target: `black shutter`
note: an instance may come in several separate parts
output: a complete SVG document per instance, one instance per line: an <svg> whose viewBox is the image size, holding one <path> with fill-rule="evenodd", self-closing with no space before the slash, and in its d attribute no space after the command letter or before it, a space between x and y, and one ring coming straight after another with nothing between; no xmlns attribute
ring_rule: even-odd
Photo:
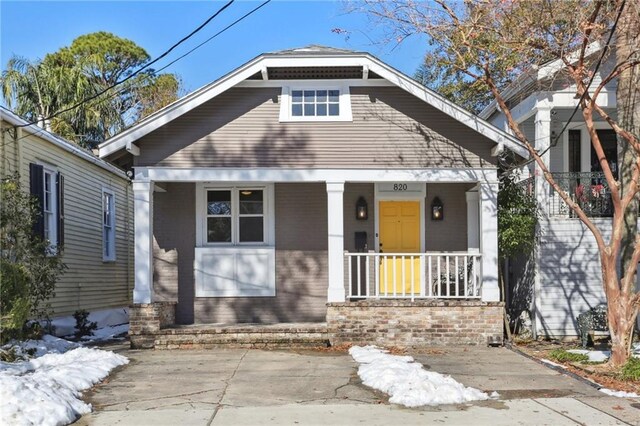
<svg viewBox="0 0 640 426"><path fill-rule="evenodd" d="M38 216L33 224L33 234L39 238L44 239L44 171L42 166L30 162L30 193L36 200L38 208Z"/></svg>
<svg viewBox="0 0 640 426"><path fill-rule="evenodd" d="M56 185L57 189L57 231L58 239L57 246L63 246L64 242L64 180L64 176L58 172Z"/></svg>

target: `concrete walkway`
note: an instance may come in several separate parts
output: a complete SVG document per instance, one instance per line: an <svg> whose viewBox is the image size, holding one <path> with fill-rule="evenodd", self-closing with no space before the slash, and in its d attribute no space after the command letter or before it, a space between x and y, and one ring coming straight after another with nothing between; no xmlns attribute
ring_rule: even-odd
<svg viewBox="0 0 640 426"><path fill-rule="evenodd" d="M386 396L361 385L356 373L357 366L348 354L307 351L274 351L219 349L204 351L133 351L120 346L109 348L130 358L131 363L112 374L106 382L98 386L84 398L93 404L95 412L78 420L79 425L248 425L265 424L274 425L305 424L310 425L365 424L369 425L445 423L455 425L567 425L586 424L591 425L640 424L640 401L610 397L581 382L558 373L503 348L482 348L462 347L439 349L412 354L429 369L451 375L466 385L500 393L500 399L469 404L409 409L388 403Z"/></svg>

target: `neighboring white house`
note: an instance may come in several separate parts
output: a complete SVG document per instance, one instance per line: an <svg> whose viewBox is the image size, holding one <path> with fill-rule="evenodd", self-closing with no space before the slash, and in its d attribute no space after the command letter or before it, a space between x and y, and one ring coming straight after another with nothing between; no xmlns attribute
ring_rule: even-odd
<svg viewBox="0 0 640 426"><path fill-rule="evenodd" d="M39 201L42 215L34 230L38 235L63 249L63 261L68 268L55 285L55 297L50 300L54 316L68 316L81 308L89 311L104 322L114 321L126 322L126 315L106 315L102 312L118 308L121 313L130 303L133 284L133 200L130 180L121 169L68 141L35 125L4 108L0 108L1 129L0 170L2 177L19 172L22 189L28 191Z"/></svg>
<svg viewBox="0 0 640 426"><path fill-rule="evenodd" d="M579 219L575 218L562 200L550 187L542 175L539 167L531 165L524 172L523 178L529 178L523 183L534 191L540 214L539 241L531 258L514 260L509 264L508 308L511 315L516 317L523 311L529 312L533 318L534 335L552 337L577 336L576 321L577 315L605 301L602 285L598 250L594 238ZM521 77L513 86L504 93L508 100L514 117L529 140L534 141L536 150L544 153L542 158L556 180L582 207L608 238L611 228L612 207L608 187L595 156L581 111L570 120L578 101L575 86L561 73L562 65L555 61ZM597 131L613 170L617 173L617 141L615 132L596 114L595 118ZM607 83L596 101L612 117L616 118L616 80ZM479 116L499 127L507 130L504 116L493 101ZM616 62L612 54L602 63L591 87L597 87ZM567 129L560 135L568 121Z"/></svg>

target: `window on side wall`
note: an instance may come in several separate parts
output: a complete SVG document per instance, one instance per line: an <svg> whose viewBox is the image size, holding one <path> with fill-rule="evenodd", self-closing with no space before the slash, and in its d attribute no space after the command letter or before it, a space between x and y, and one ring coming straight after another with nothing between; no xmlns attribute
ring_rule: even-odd
<svg viewBox="0 0 640 426"><path fill-rule="evenodd" d="M102 221L103 243L103 261L115 261L116 257L115 248L115 197L112 191L104 189L102 195Z"/></svg>
<svg viewBox="0 0 640 426"><path fill-rule="evenodd" d="M343 87L283 87L281 99L280 121L352 121L351 102L349 88L345 86Z"/></svg>
<svg viewBox="0 0 640 426"><path fill-rule="evenodd" d="M226 244L231 245L254 244L263 244L267 242L265 228L265 190L261 188L232 188L228 189L206 189L206 219L205 228L206 244Z"/></svg>
<svg viewBox="0 0 640 426"><path fill-rule="evenodd" d="M54 166L41 164L31 163L29 168L30 172L30 192L36 201L37 206L40 213L33 225L33 234L43 240L48 242L48 254L55 255L64 243L64 177Z"/></svg>

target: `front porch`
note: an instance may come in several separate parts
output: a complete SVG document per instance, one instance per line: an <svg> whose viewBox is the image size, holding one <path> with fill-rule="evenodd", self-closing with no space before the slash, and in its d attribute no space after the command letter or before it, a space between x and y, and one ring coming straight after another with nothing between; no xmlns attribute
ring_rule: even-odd
<svg viewBox="0 0 640 426"><path fill-rule="evenodd" d="M138 335L141 346L188 346L196 343L200 336L207 336L205 344L277 344L279 340L295 346L297 323L319 324L313 333L298 342L346 342L349 338L345 333L363 313L374 323L383 316L397 326L375 332L393 344L397 335L414 337L398 340L405 344L429 341L471 343L464 337L474 319L488 318L486 332L475 329L474 343L486 342L488 336L499 335L502 326L497 277L497 187L494 170L425 170L415 171L367 171L372 180L364 180L362 171L342 171L345 181L318 180L318 172L283 174L279 171L243 174L243 180L227 171L213 170L195 180L193 173L181 179L179 171L168 174L148 171L134 181L136 229L136 282L133 307L166 302L163 309L173 309L173 323L146 328L132 324L132 344ZM291 338L279 339L284 331L269 336L268 328L286 330ZM230 333L243 336L240 342L228 337ZM251 323L254 331L237 331ZM155 320L158 314L137 317ZM330 171L331 177L342 174L337 171ZM419 328L434 322L434 327ZM377 327L361 326L372 331Z"/></svg>

